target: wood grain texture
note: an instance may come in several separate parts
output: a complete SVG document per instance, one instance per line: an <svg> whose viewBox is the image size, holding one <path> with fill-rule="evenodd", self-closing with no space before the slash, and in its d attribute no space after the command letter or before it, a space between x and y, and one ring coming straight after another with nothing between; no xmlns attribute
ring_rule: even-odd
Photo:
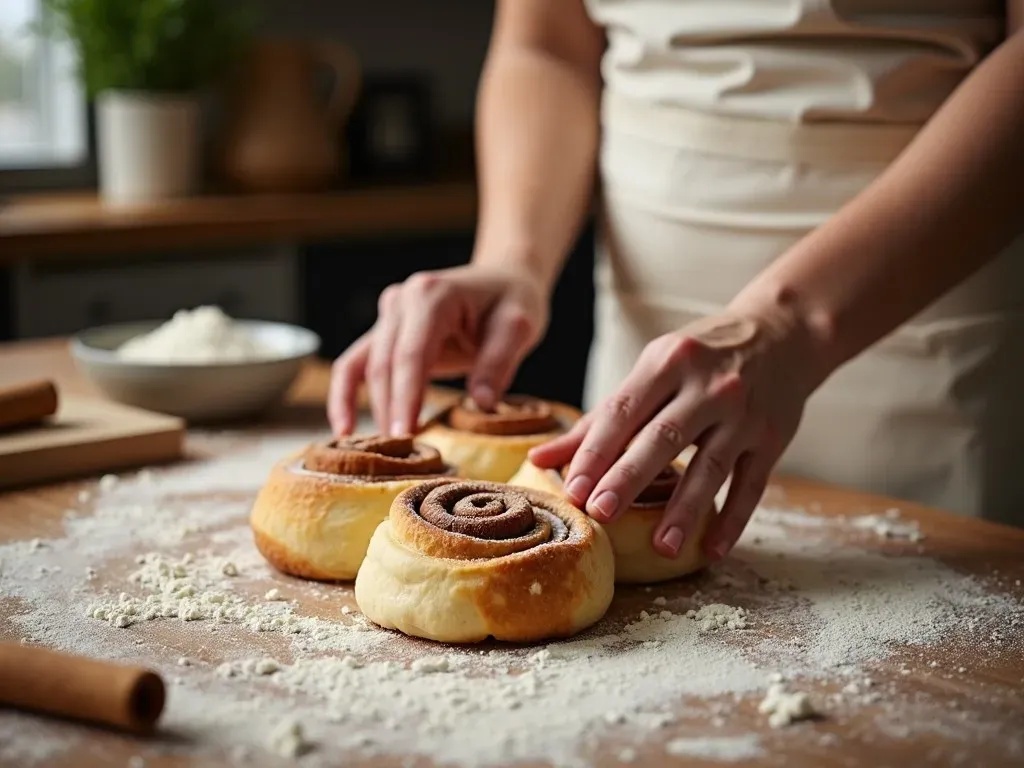
<svg viewBox="0 0 1024 768"><path fill-rule="evenodd" d="M385 187L319 194L201 196L126 209L104 206L94 194L39 194L0 199L0 265L22 261L63 260L92 255L158 252L183 248L222 247L407 232L416 233L462 230L473 227L476 213L476 186L470 181L448 181L415 186Z"/></svg>
<svg viewBox="0 0 1024 768"><path fill-rule="evenodd" d="M160 464L181 458L186 427L181 419L138 409L96 398L62 397L55 416L43 423L0 433L0 488L16 487L43 482L117 471L152 464Z"/></svg>
<svg viewBox="0 0 1024 768"><path fill-rule="evenodd" d="M997 739L966 745L951 734L919 724L903 736L878 731L876 724L882 710L870 706L838 723L828 719L814 725L806 740L771 731L756 712L756 698L726 699L729 723L759 735L769 755L751 764L798 766L963 765L996 766L1020 764L1007 759L1006 745ZM1024 590L1013 583L1024 578L1024 530L963 518L919 506L797 480L776 478L765 502L770 505L800 508L827 518L881 513L894 505L922 527L927 555L1021 600ZM1024 731L1024 661L1016 644L971 647L969 655L951 659L946 645L897 650L876 664L871 676L880 684L895 680L908 695L938 698L998 734ZM65 510L78 492L92 483L64 483L31 490L0 493L0 542L61 537ZM163 753L158 756L144 743L103 731L90 731L57 720L44 727L57 738L76 738L82 748L47 765L125 764L132 755L146 752L146 765L179 766L190 764L190 747L169 734L158 736ZM287 403L267 421L248 430L253 439L282 426L325 427L323 401L329 374L325 364L311 364L296 384ZM37 374L51 376L67 391L89 391L76 376L60 341L0 348L0 382L13 360ZM181 654L215 663L219 651L200 635L169 623L140 636L139 654L154 659ZM354 606L350 587L338 586L329 600L313 597L304 583L282 577L273 584L297 598L302 613L327 617L336 615L341 605ZM708 759L671 757L665 753L667 731L654 731L637 750L636 766L721 765ZM620 588L611 611L618 617L636 616L652 597L641 588ZM863 535L857 544L894 555L916 551L918 545ZM671 599L690 594L705 583L699 578L661 585L655 593ZM0 639L17 640L17 625L7 620L18 608L0 597ZM618 766L616 737L610 736L606 750L592 760L595 768ZM407 765L400 758L367 760L338 754L338 764L384 766ZM932 661L944 668L960 663L965 669L964 674L937 676ZM270 638L253 637L249 655L265 653ZM101 578L94 587L116 594L120 581ZM451 402L452 392L433 393L438 403ZM708 710L707 736L723 734L710 725L712 713ZM254 585L256 599L270 584ZM430 766L428 761L416 759L415 766ZM0 713L0 718L28 716ZM833 740L826 744L820 738L827 735ZM202 764L219 764L212 758Z"/></svg>

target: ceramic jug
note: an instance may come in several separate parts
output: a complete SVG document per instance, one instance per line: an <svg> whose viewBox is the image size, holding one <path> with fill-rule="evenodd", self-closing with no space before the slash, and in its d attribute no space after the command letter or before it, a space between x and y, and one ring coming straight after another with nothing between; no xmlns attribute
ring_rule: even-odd
<svg viewBox="0 0 1024 768"><path fill-rule="evenodd" d="M245 59L229 98L221 152L222 172L230 183L243 189L260 192L298 192L322 190L330 186L344 170L342 127L352 109L359 90L361 73L357 59L345 46L334 42L280 39L266 39L254 44ZM318 90L318 75L325 66L334 71L333 86L329 97L323 99Z"/></svg>

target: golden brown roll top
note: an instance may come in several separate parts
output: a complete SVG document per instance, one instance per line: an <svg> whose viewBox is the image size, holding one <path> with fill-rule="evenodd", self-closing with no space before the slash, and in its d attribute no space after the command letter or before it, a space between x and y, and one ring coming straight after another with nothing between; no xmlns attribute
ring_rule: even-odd
<svg viewBox="0 0 1024 768"><path fill-rule="evenodd" d="M510 395L496 405L494 409L489 411L482 410L473 399L467 398L448 411L446 420L449 426L459 431L492 435L532 435L558 431L560 424L551 405L545 401L523 396L514 396Z"/></svg>
<svg viewBox="0 0 1024 768"><path fill-rule="evenodd" d="M403 490L425 480L453 474L436 449L408 438L367 436L341 439L310 445L296 456L287 458L275 466L255 502L250 519L257 547L272 565L285 573L318 580L347 580L355 577L374 529L387 516L392 500Z"/></svg>
<svg viewBox="0 0 1024 768"><path fill-rule="evenodd" d="M703 512L675 558L664 557L653 547L653 537L672 495L685 472L686 464L679 459L661 471L641 493L630 507L611 522L602 524L609 537L615 555L616 569L616 581L620 583L653 583L683 576L703 568L708 563L699 545L718 508L713 504ZM568 467L564 467L561 472L540 469L527 459L509 483L551 492L565 499L564 480Z"/></svg>
<svg viewBox="0 0 1024 768"><path fill-rule="evenodd" d="M381 478L417 475L442 475L450 472L437 449L416 442L410 437L363 436L339 439L310 446L302 458L302 467L307 470L337 476Z"/></svg>
<svg viewBox="0 0 1024 768"><path fill-rule="evenodd" d="M448 642L477 642L492 636L499 640L526 641L571 635L601 619L611 601L614 577L613 555L605 533L584 514L550 494L491 483L435 480L405 490L394 500L388 519L377 528L356 581L356 598L363 613L375 623L416 636Z"/></svg>
<svg viewBox="0 0 1024 768"><path fill-rule="evenodd" d="M417 439L439 449L445 460L454 465L461 477L496 482L505 482L514 474L532 448L550 440L573 425L581 414L572 407L525 396L508 395L491 411L483 411L472 399L466 399L446 410L425 425Z"/></svg>

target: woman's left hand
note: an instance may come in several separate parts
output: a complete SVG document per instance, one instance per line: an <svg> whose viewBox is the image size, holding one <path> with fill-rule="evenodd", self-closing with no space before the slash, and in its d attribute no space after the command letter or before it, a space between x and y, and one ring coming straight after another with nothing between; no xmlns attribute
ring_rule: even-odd
<svg viewBox="0 0 1024 768"><path fill-rule="evenodd" d="M770 473L796 432L807 398L820 382L810 333L793 313L780 310L767 313L733 313L706 318L650 342L619 389L566 434L531 451L530 459L541 468L559 468L571 460L565 487L570 500L600 522L609 522L625 511L654 477L693 444L697 449L654 532L654 548L666 557L674 557L691 532L699 511L709 508L725 481L732 476L725 504L705 535L702 546L707 557L720 560L738 540L766 488Z"/></svg>

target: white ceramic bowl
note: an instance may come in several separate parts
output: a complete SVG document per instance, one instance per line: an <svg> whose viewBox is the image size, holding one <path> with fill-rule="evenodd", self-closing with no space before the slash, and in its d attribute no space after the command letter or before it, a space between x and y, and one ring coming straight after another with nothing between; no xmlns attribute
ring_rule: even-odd
<svg viewBox="0 0 1024 768"><path fill-rule="evenodd" d="M71 353L78 367L107 397L125 404L181 417L191 422L208 422L239 419L256 415L280 401L297 376L304 361L318 351L321 339L309 329L283 323L259 321L234 320L277 355L254 362L234 362L211 364L163 364L123 360L115 351L129 339L156 329L163 321L110 325L84 330L71 339Z"/></svg>

